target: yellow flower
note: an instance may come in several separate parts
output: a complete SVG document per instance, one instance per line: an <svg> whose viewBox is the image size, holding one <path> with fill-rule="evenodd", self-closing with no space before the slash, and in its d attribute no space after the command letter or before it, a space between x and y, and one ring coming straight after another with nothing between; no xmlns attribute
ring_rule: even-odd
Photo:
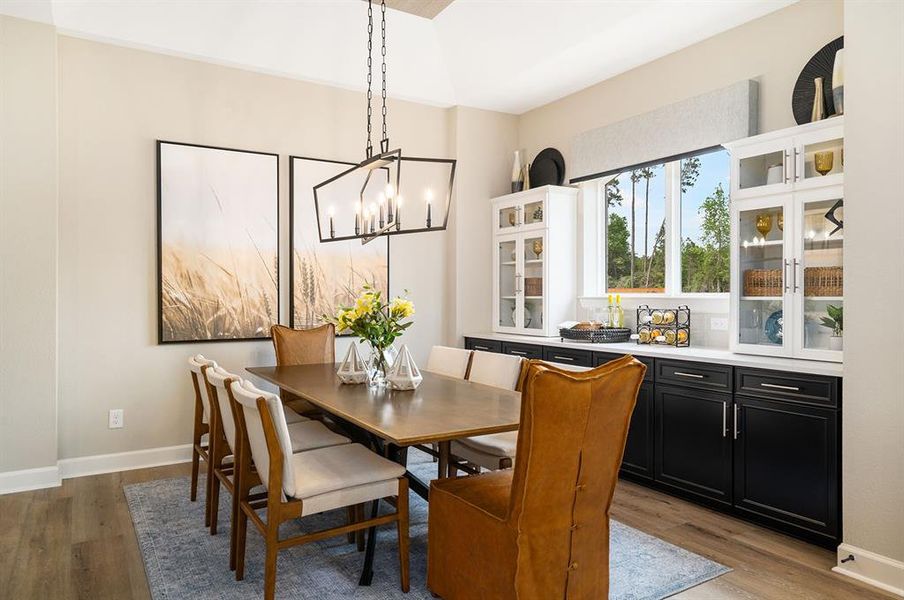
<svg viewBox="0 0 904 600"><path fill-rule="evenodd" d="M370 314L374 306L374 295L371 293L364 293L356 300L355 313L356 317L361 317Z"/></svg>
<svg viewBox="0 0 904 600"><path fill-rule="evenodd" d="M397 296L390 304L390 310L392 314L402 318L407 318L411 316L415 313L414 305L412 301Z"/></svg>
<svg viewBox="0 0 904 600"><path fill-rule="evenodd" d="M355 311L351 309L342 309L337 316L337 331L342 332L350 328L355 318Z"/></svg>

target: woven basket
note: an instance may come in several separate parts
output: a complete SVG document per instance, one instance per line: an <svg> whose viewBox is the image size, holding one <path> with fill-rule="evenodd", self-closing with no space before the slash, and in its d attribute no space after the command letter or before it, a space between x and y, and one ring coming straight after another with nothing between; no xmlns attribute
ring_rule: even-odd
<svg viewBox="0 0 904 600"><path fill-rule="evenodd" d="M627 342L630 338L632 330L628 328L603 328L595 330L580 330L574 329L560 328L560 338L576 341L583 341L593 343L614 343Z"/></svg>
<svg viewBox="0 0 904 600"><path fill-rule="evenodd" d="M750 269L744 271L743 284L743 296L781 296L783 292L782 287L782 269Z"/></svg>
<svg viewBox="0 0 904 600"><path fill-rule="evenodd" d="M843 267L806 267L804 270L804 296L843 296Z"/></svg>
<svg viewBox="0 0 904 600"><path fill-rule="evenodd" d="M525 295L530 296L542 296L543 292L542 285L543 281L542 277L524 277L524 285Z"/></svg>

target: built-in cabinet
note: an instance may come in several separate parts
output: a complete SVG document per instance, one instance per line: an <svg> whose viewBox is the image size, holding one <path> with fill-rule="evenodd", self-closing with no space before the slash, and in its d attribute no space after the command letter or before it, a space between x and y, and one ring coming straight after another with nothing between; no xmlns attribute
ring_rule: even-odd
<svg viewBox="0 0 904 600"><path fill-rule="evenodd" d="M492 205L494 278L493 321L495 332L549 336L558 335L558 324L573 317L575 310L576 284L576 217L577 189L557 186L545 186L493 199Z"/></svg>
<svg viewBox="0 0 904 600"><path fill-rule="evenodd" d="M835 320L843 307L843 116L726 144L732 156L731 229L731 349L736 352L842 362L843 339L824 319Z"/></svg>
<svg viewBox="0 0 904 600"><path fill-rule="evenodd" d="M840 509L840 438L841 378L668 358L636 357L648 366L629 426L621 472L622 477L665 491L834 549L841 538ZM495 339L467 337L464 344L470 349L507 353L581 367L597 366L620 356L614 353Z"/></svg>

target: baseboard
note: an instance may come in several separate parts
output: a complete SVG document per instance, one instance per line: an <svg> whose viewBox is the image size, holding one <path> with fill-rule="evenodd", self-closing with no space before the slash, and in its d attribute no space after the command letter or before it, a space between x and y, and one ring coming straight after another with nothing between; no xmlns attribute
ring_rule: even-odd
<svg viewBox="0 0 904 600"><path fill-rule="evenodd" d="M838 563L832 570L837 573L853 578L888 592L904 597L904 563L848 544L841 544L838 548ZM843 563L840 561L853 555L854 559Z"/></svg>
<svg viewBox="0 0 904 600"><path fill-rule="evenodd" d="M155 448L128 452L80 457L58 461L60 477L64 479L115 472L175 464L191 460L192 444Z"/></svg>
<svg viewBox="0 0 904 600"><path fill-rule="evenodd" d="M55 465L53 466L20 470L0 473L0 495L33 490L61 486L61 479L59 467Z"/></svg>

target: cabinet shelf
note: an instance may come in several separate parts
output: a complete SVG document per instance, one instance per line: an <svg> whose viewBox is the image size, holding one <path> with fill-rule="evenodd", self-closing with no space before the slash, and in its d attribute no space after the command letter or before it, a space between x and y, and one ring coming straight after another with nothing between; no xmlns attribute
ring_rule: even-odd
<svg viewBox="0 0 904 600"><path fill-rule="evenodd" d="M780 246L784 244L784 240L768 240L761 242L759 241L755 242L744 240L741 244L742 249L746 249L763 247Z"/></svg>
<svg viewBox="0 0 904 600"><path fill-rule="evenodd" d="M743 301L781 301L783 296L742 296L739 298Z"/></svg>
<svg viewBox="0 0 904 600"><path fill-rule="evenodd" d="M542 264L543 260L544 259L526 259L525 262L526 265L537 264Z"/></svg>

